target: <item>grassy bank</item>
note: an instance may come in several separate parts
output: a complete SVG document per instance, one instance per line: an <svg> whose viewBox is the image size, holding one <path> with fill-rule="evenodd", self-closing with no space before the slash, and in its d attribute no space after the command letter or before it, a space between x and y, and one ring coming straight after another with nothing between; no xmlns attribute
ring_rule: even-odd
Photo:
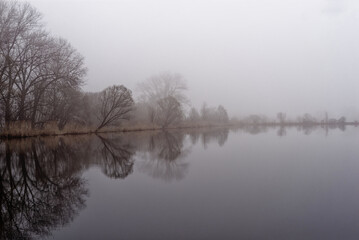
<svg viewBox="0 0 359 240"><path fill-rule="evenodd" d="M130 132L142 131L165 130L161 127L154 124L149 124L137 123L133 124L127 123L120 126L107 127L100 129L96 129L96 127L77 125L66 125L63 129L59 129L56 123L48 123L41 129L30 127L32 126L25 122L18 122L10 124L9 128L0 132L0 138L4 139L17 138L21 138L43 136L79 135L98 133ZM309 124L297 123L293 122L289 123L257 123L259 124L237 122L231 123L222 123L200 122L194 123L186 122L184 123L166 128L166 130L181 129L194 129L199 128L222 127L248 128L257 126L268 127L293 127L297 126L308 127L323 127L354 126L359 126L358 122L349 122L338 124L313 123Z"/></svg>
<svg viewBox="0 0 359 240"><path fill-rule="evenodd" d="M36 128L32 128L31 125L25 122L17 122L15 123L11 123L8 128L0 132L0 138L6 139L15 138L21 138L43 136L50 136L73 135L78 135L98 133L128 132L140 131L144 131L163 130L163 128L157 125L153 124L124 124L120 126L106 127L99 129L95 127L76 125L66 125L63 129L59 129L56 123L47 123L42 129ZM178 129L197 128L231 126L227 124L218 124L208 123L202 122L204 123L197 123L193 124L185 123L178 125L172 126L165 129Z"/></svg>

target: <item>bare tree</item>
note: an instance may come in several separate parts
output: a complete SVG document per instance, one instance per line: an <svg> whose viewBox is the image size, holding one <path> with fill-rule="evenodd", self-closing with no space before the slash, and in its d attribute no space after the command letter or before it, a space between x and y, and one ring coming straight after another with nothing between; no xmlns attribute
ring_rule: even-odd
<svg viewBox="0 0 359 240"><path fill-rule="evenodd" d="M193 107L193 109L192 107L189 113L188 120L192 122L194 122L200 120L200 115L196 108Z"/></svg>
<svg viewBox="0 0 359 240"><path fill-rule="evenodd" d="M59 87L55 87L48 90L44 96L46 100L43 108L47 109L46 114L43 115L44 119L46 116L46 121L57 121L57 125L61 130L68 122L73 121L73 122L80 119L80 112L82 107L82 93L73 88Z"/></svg>
<svg viewBox="0 0 359 240"><path fill-rule="evenodd" d="M83 58L66 40L51 37L45 30L41 22L41 14L27 3L12 1L0 1L0 101L6 125L10 122L19 120L24 121L31 121L33 127L46 121L53 120L58 120L59 113L55 111L63 111L63 109L55 108L68 100L73 100L68 97L63 97L54 108L54 98L47 98L53 93L59 94L60 93L78 91L83 81L83 77L86 73L86 68L83 67ZM68 116L72 113L67 111ZM69 101L65 103L69 106Z"/></svg>
<svg viewBox="0 0 359 240"><path fill-rule="evenodd" d="M202 120L209 122L222 123L226 123L229 121L229 117L226 109L221 105L220 104L217 108L209 107L204 102L201 108L201 116Z"/></svg>
<svg viewBox="0 0 359 240"><path fill-rule="evenodd" d="M184 93L187 89L186 83L184 79L180 74L163 73L161 74L155 75L143 82L138 84L138 89L141 94L139 100L147 105L148 116L149 122L161 122L167 117L159 115L164 113L164 108L166 108L164 105L175 102L179 104L177 110L182 109L182 106L186 105L190 102L187 97ZM159 105L161 102L162 106Z"/></svg>
<svg viewBox="0 0 359 240"><path fill-rule="evenodd" d="M208 120L209 116L209 110L206 103L203 103L201 109L201 116L202 120Z"/></svg>
<svg viewBox="0 0 359 240"><path fill-rule="evenodd" d="M60 124L62 120L58 118L54 118L45 113L55 113L55 116L60 116L62 109L66 106L73 106L68 109L67 115L71 116L75 114L72 107L77 104L76 100L77 100L76 96L78 93L83 82L83 78L86 73L86 69L83 65L84 58L65 40L63 39L55 39L54 52L51 62L46 65L45 74L48 77L36 85L36 90L34 94L34 101L31 122L39 121L58 120ZM49 95L54 93L56 92L58 96L53 95L53 100L57 101L57 106L61 106L57 108L47 102ZM37 115L39 119L35 119Z"/></svg>
<svg viewBox="0 0 359 240"><path fill-rule="evenodd" d="M157 112L158 112L157 116L158 116L156 120L159 125L163 128L167 128L168 127L172 124L181 121L183 118L183 111L181 107L181 104L173 97L169 96L158 101L158 108Z"/></svg>
<svg viewBox="0 0 359 240"><path fill-rule="evenodd" d="M302 121L301 123L305 125L312 125L316 123L317 123L317 121L314 117L307 113L306 112L303 116Z"/></svg>
<svg viewBox="0 0 359 240"><path fill-rule="evenodd" d="M226 123L230 120L229 119L227 111L222 105L219 105L217 109L218 119L219 122Z"/></svg>
<svg viewBox="0 0 359 240"><path fill-rule="evenodd" d="M98 116L100 123L97 128L97 130L109 125L117 123L121 120L128 120L130 116L129 113L133 110L134 101L132 97L132 92L128 89L122 85L118 86L119 85L115 85L107 88L100 93L99 105L99 111Z"/></svg>
<svg viewBox="0 0 359 240"><path fill-rule="evenodd" d="M188 103L189 101L184 92L187 88L186 82L183 77L179 74L173 74L165 72L167 73L162 73L151 77L144 82L138 84L138 88L141 93L140 99L149 102L155 102L159 100L170 96L176 99L179 103L184 104Z"/></svg>
<svg viewBox="0 0 359 240"><path fill-rule="evenodd" d="M14 107L15 109L14 97L15 93L14 88L15 83L18 77L21 73L19 66L21 63L21 58L24 54L23 50L26 45L27 47L28 40L27 36L33 31L37 31L40 27L39 21L41 17L40 13L38 12L27 3L21 3L13 1L0 1L0 64L0 100L3 106L4 112L4 120L7 126L10 121L14 119Z"/></svg>
<svg viewBox="0 0 359 240"><path fill-rule="evenodd" d="M277 114L277 118L278 118L280 124L284 124L286 119L286 114L282 112L278 112Z"/></svg>

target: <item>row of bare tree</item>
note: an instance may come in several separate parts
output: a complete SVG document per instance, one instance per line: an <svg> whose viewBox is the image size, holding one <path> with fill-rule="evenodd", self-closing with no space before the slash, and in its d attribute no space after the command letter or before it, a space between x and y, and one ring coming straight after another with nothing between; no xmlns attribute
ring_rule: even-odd
<svg viewBox="0 0 359 240"><path fill-rule="evenodd" d="M288 118L286 113L282 112L278 112L276 118L271 118L264 115L259 115L253 114L243 118L239 119L232 120L232 123L235 123L245 125L344 125L348 123L345 117L343 116L337 119L335 118L328 118L328 113L325 113L324 119L322 118L315 117L308 113L298 116L294 119ZM349 122L349 124L358 124L355 120L354 122Z"/></svg>
<svg viewBox="0 0 359 240"><path fill-rule="evenodd" d="M0 1L0 105L1 123L7 126L13 121L28 121L33 126L43 123L50 120L57 120L62 127L68 120L68 113L75 111L72 102L79 97L78 93L86 71L83 58L67 41L61 38L56 38L52 36L46 31L41 23L41 14L27 3L11 1Z"/></svg>
<svg viewBox="0 0 359 240"><path fill-rule="evenodd" d="M197 110L192 109L189 116L185 116L184 109L188 107L190 102L185 93L187 86L182 76L178 74L164 73L152 77L137 86L140 94L136 105L131 91L122 85L115 85L96 93L83 93L81 89L87 70L84 65L84 58L64 39L54 37L46 31L41 21L42 15L28 3L22 2L0 0L0 130L17 127L19 122L29 128L41 128L49 122L55 123L59 129L63 129L67 123L72 123L89 126L93 128L100 129L107 126L120 124L124 120L130 120L147 124L154 124L166 128L181 121L228 121L227 111L221 106L216 109L209 108L204 105L199 116Z"/></svg>
<svg viewBox="0 0 359 240"><path fill-rule="evenodd" d="M190 111L188 117L188 121L193 122L201 122L199 121L209 122L228 123L229 121L229 117L227 112L225 108L221 105L220 105L216 108L212 107L208 107L206 103L204 103L201 108L199 112L196 108L192 107Z"/></svg>
<svg viewBox="0 0 359 240"><path fill-rule="evenodd" d="M97 110L93 107L84 109L82 105L86 103L88 97L83 94L80 88L83 83L83 79L86 73L83 57L64 39L51 36L45 29L41 21L41 14L28 3L0 0L0 126L8 128L11 123L20 121L31 124L32 128L41 126L50 121L55 121L60 129L64 127L70 121L85 119L90 115L96 114L99 118L98 123L99 128L112 123L116 119L123 116L131 110L127 107L133 103L131 92L122 86L114 86L106 89L100 94L95 94L97 98L96 104Z"/></svg>

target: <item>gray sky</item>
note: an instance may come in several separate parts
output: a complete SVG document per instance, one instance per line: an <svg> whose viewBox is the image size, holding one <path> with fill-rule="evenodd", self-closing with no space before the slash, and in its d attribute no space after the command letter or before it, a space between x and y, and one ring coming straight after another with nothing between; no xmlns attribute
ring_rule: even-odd
<svg viewBox="0 0 359 240"><path fill-rule="evenodd" d="M47 28L55 35L66 38L85 57L88 70L87 83L83 90L90 91L98 91L114 84L122 84L134 91L136 84L152 75L166 71L181 73L187 80L189 88L188 94L194 106L199 107L205 101L210 105L224 104L231 115L241 116L253 113L262 113L273 117L279 110L293 116L307 112L319 116L326 110L334 117L344 114L351 118L359 118L359 0L247 0L228 1L198 0L104 0L100 1L60 0L29 0L43 15Z"/></svg>

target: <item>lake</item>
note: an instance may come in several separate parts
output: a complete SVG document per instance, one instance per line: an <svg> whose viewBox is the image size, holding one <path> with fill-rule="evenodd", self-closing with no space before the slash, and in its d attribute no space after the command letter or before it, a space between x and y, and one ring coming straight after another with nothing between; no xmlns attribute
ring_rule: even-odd
<svg viewBox="0 0 359 240"><path fill-rule="evenodd" d="M0 142L0 194L1 210L0 223L1 239L210 239L359 239L359 127L331 128L269 128L256 126L243 129L229 129L223 128L195 129L114 134L51 137L4 141Z"/></svg>

